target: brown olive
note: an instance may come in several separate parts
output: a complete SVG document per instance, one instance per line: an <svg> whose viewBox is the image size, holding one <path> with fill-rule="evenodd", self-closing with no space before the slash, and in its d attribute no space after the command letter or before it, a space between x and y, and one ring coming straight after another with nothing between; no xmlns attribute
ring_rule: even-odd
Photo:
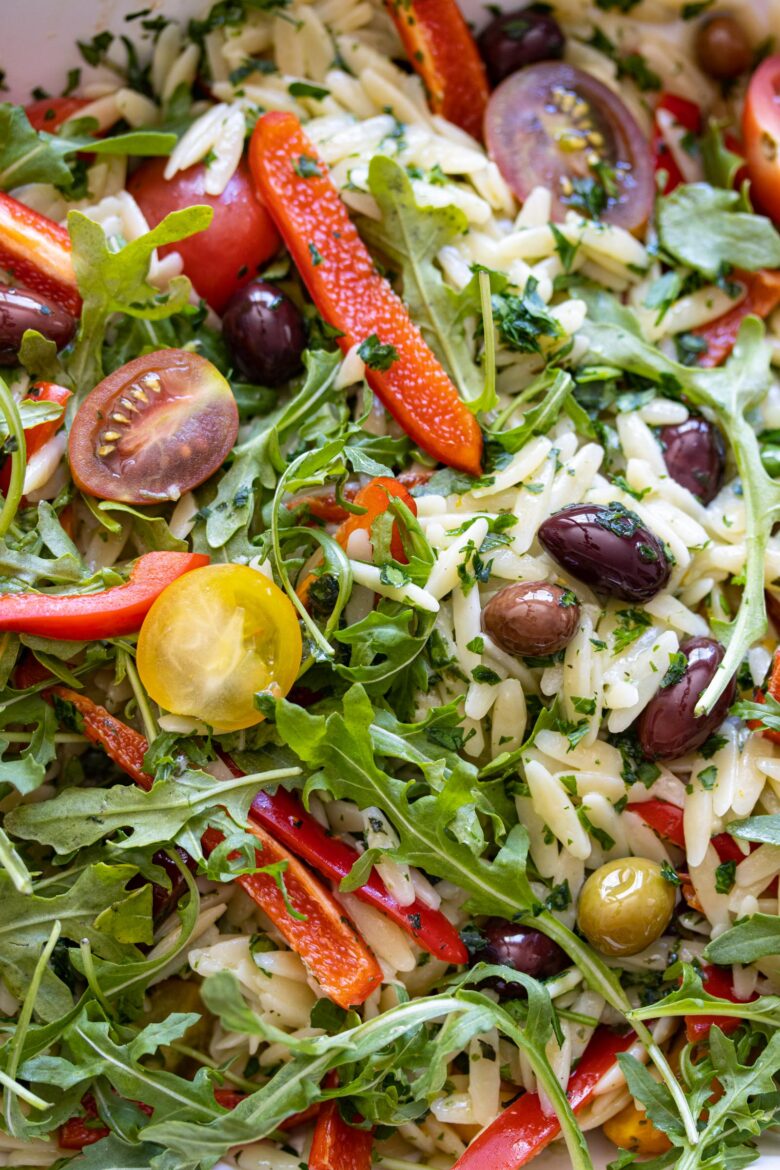
<svg viewBox="0 0 780 1170"><path fill-rule="evenodd" d="M58 350L64 347L71 339L76 327L76 320L69 312L40 294L26 289L0 285L0 365L6 366L16 364L24 333L28 329L36 330L56 344Z"/></svg>
<svg viewBox="0 0 780 1170"><path fill-rule="evenodd" d="M671 478L680 485L686 488L704 504L710 503L718 493L722 483L725 467L725 445L719 429L703 418L692 417L682 423L661 428L660 437L667 469Z"/></svg>
<svg viewBox="0 0 780 1170"><path fill-rule="evenodd" d="M578 926L590 943L603 954L613 956L630 956L643 950L662 934L670 922L675 904L675 888L664 876L659 864L646 858L635 857L615 860L603 865L589 876L581 891L578 908Z"/></svg>
<svg viewBox="0 0 780 1170"><path fill-rule="evenodd" d="M545 550L570 573L595 589L621 599L638 602L647 601L665 587L671 572L671 566L661 541L643 525L639 517L617 501L608 505L582 504L567 507L549 517L539 527L538 538Z"/></svg>
<svg viewBox="0 0 780 1170"><path fill-rule="evenodd" d="M482 615L483 629L500 648L511 654L518 655L542 656L552 654L562 649L570 642L577 630L581 611L576 597L572 591L557 585L541 581L517 583L505 586L489 601Z"/></svg>
<svg viewBox="0 0 780 1170"><path fill-rule="evenodd" d="M496 917L486 920L480 931L481 939L473 949L472 961L505 966L528 975L536 979L545 979L557 974L569 965L570 960L560 946L535 928ZM502 999L522 998L527 994L523 985L498 978L491 978L481 984L495 989Z"/></svg>
<svg viewBox="0 0 780 1170"><path fill-rule="evenodd" d="M744 29L735 17L727 14L719 14L711 17L703 21L698 28L695 43L695 50L698 63L704 73L718 80L729 80L737 77L749 70L753 61L753 51Z"/></svg>
<svg viewBox="0 0 780 1170"><path fill-rule="evenodd" d="M701 695L717 672L725 652L721 644L711 638L695 637L682 642L680 651L688 661L683 674L677 681L659 690L643 710L638 721L638 737L643 752L650 759L672 759L699 748L724 719L733 700L737 681L733 677L709 714L696 717L695 708Z"/></svg>

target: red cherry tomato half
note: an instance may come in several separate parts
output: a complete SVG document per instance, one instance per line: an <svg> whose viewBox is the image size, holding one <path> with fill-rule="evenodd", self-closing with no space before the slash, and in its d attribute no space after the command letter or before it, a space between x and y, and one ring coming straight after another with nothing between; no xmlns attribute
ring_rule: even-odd
<svg viewBox="0 0 780 1170"><path fill-rule="evenodd" d="M81 110L86 106L91 104L89 99L74 97L55 97L37 100L25 106L25 112L34 130L53 133L66 122L79 116Z"/></svg>
<svg viewBox="0 0 780 1170"><path fill-rule="evenodd" d="M203 203L214 208L214 217L208 229L194 237L160 249L161 256L176 250L181 255L185 272L198 292L216 312L221 313L235 290L251 280L280 247L280 240L269 214L256 194L250 179L248 166L243 159L221 196L205 194L206 166L199 164L177 174L169 181L163 177L166 159L154 159L144 163L129 179L128 189L138 203L150 226L154 227L171 211Z"/></svg>
<svg viewBox="0 0 780 1170"><path fill-rule="evenodd" d="M752 76L746 96L743 115L743 135L752 195L757 206L776 221L780 222L780 55L774 55L763 62Z"/></svg>
<svg viewBox="0 0 780 1170"><path fill-rule="evenodd" d="M136 504L147 504L174 499L203 482L221 465L235 442L238 430L238 410L228 382L207 359L184 350L170 349L144 355L126 364L99 383L85 399L74 418L69 437L69 455L73 477L80 490L100 498Z"/></svg>
<svg viewBox="0 0 780 1170"><path fill-rule="evenodd" d="M636 232L642 228L651 214L654 196L653 160L648 144L638 124L618 96L590 74L559 61L539 63L518 71L499 85L489 101L485 121L485 136L488 152L516 196L523 201L537 185L548 187L553 193L553 219L560 221L572 208L592 217L595 210L601 220Z"/></svg>

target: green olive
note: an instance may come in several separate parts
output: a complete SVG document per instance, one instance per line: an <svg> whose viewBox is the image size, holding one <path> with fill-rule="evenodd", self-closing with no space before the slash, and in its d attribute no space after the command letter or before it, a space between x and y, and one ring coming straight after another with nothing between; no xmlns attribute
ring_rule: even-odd
<svg viewBox="0 0 780 1170"><path fill-rule="evenodd" d="M656 862L643 858L627 858L608 862L592 873L582 888L578 909L578 925L592 946L604 954L614 956L629 956L642 951L660 936L669 924L675 904L675 890Z"/></svg>

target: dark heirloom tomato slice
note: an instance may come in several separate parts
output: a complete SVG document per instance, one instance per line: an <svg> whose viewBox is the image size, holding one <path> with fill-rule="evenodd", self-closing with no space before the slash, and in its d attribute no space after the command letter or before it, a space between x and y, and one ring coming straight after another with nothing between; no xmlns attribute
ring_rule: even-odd
<svg viewBox="0 0 780 1170"><path fill-rule="evenodd" d="M749 175L751 182L751 195L760 209L780 223L780 54L765 59L751 78L746 97L743 114L743 135Z"/></svg>
<svg viewBox="0 0 780 1170"><path fill-rule="evenodd" d="M80 490L99 498L136 504L147 504L174 499L205 481L223 462L235 442L238 430L238 409L228 382L210 362L198 355L180 349L168 349L141 356L112 373L92 390L77 412L70 431L69 456L73 478Z"/></svg>
<svg viewBox="0 0 780 1170"><path fill-rule="evenodd" d="M516 195L522 202L536 185L546 186L553 192L553 220L560 220L572 209L635 232L642 228L651 214L654 195L653 160L642 130L619 97L594 77L564 62L543 62L518 71L499 85L489 101L485 121L487 151Z"/></svg>

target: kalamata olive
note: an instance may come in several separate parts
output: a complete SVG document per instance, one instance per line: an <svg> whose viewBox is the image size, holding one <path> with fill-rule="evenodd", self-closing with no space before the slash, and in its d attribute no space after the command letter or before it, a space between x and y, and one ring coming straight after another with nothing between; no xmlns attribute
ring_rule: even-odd
<svg viewBox="0 0 780 1170"><path fill-rule="evenodd" d="M698 63L704 73L718 80L727 80L735 78L748 71L753 63L753 52L744 28L732 15L720 14L705 19L698 28L695 43L695 50Z"/></svg>
<svg viewBox="0 0 780 1170"><path fill-rule="evenodd" d="M153 863L165 870L171 884L170 890L157 883L152 883L153 916L155 920L163 918L175 908L186 887L185 880L175 862L169 854L169 850L158 850L153 855ZM176 845L175 850L182 862L194 873L197 863L181 848Z"/></svg>
<svg viewBox="0 0 780 1170"><path fill-rule="evenodd" d="M223 332L232 357L240 372L250 380L266 386L277 386L291 378L301 367L301 357L306 341L304 326L300 313L291 301L273 285L262 281L254 281L239 289L230 299L223 316Z"/></svg>
<svg viewBox="0 0 780 1170"><path fill-rule="evenodd" d="M483 629L500 648L511 654L541 656L556 653L570 642L577 630L581 611L576 597L572 591L543 581L535 581L507 585L491 598L482 615Z"/></svg>
<svg viewBox="0 0 780 1170"><path fill-rule="evenodd" d="M675 904L675 887L664 876L659 864L646 858L632 857L608 862L592 873L583 885L578 906L578 925L590 943L604 955L629 956L644 950L662 934L670 922Z"/></svg>
<svg viewBox="0 0 780 1170"><path fill-rule="evenodd" d="M481 928L482 944L474 950L473 960L496 965L504 965L538 979L550 978L568 966L570 961L564 951L554 942L535 928L497 917L488 919ZM522 998L526 993L522 985L508 982L498 977L485 981L483 985L493 987L502 998Z"/></svg>
<svg viewBox="0 0 780 1170"><path fill-rule="evenodd" d="M24 332L29 329L36 330L56 344L58 350L63 348L72 338L76 325L74 317L63 308L38 293L22 288L14 288L0 284L0 365L6 366L16 364Z"/></svg>
<svg viewBox="0 0 780 1170"><path fill-rule="evenodd" d="M492 85L497 85L506 77L519 69L540 61L562 58L565 44L564 34L553 16L548 11L532 6L498 15L485 27L478 40L478 45Z"/></svg>
<svg viewBox="0 0 780 1170"><path fill-rule="evenodd" d="M661 541L645 527L637 515L615 501L608 505L578 504L563 509L542 522L537 535L543 547L565 569L593 588L614 597L637 602L647 601L664 588L670 576L671 566Z"/></svg>
<svg viewBox="0 0 780 1170"><path fill-rule="evenodd" d="M694 713L699 698L716 673L725 653L721 643L706 637L694 637L682 642L680 652L687 658L687 665L680 679L657 692L641 713L638 723L638 738L644 754L652 759L672 759L698 748L722 722L734 698L737 679L732 678L710 713L696 717Z"/></svg>
<svg viewBox="0 0 780 1170"><path fill-rule="evenodd" d="M682 423L661 428L660 435L666 466L672 479L687 489L704 504L708 504L717 495L722 483L725 467L725 445L719 429L703 418L692 417Z"/></svg>

